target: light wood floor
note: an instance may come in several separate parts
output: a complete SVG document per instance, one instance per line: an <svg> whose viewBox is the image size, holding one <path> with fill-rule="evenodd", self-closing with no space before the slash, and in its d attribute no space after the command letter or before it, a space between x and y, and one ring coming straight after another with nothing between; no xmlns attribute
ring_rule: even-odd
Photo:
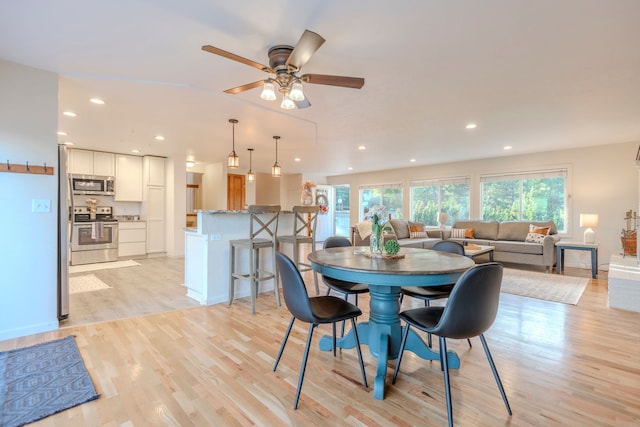
<svg viewBox="0 0 640 427"><path fill-rule="evenodd" d="M345 350L336 357L317 348L319 335L330 333L330 327L321 327L314 339L298 411L291 409L308 326L297 322L277 372L271 370L290 315L284 306L277 310L273 293L259 295L256 315L251 316L249 298L235 300L232 306L221 304L63 329L58 331L0 342L0 350L17 348L73 334L101 398L44 419L36 426L315 426L389 426L446 425L443 379L439 363L427 362L407 353L396 385L387 384L385 400L374 400L372 390L362 388L355 350ZM577 307L502 293L498 319L486 335L512 407L513 417L508 416L477 338L471 350L465 341L451 341L450 348L459 354L462 367L451 374L455 422L459 426L636 426L640 424L640 314L608 308L606 272L601 272L599 280L591 280ZM373 358L364 346L365 362L370 385L374 374ZM360 298L364 321L368 316L368 297ZM568 269L567 274L588 277L589 271ZM314 289L309 274L307 278L308 289ZM391 376L394 363L389 364L388 380ZM406 297L405 308L414 303Z"/></svg>

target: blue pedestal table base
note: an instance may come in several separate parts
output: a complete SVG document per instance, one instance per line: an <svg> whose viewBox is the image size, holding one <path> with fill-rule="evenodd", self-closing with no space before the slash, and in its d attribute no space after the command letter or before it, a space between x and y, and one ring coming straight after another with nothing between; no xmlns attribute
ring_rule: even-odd
<svg viewBox="0 0 640 427"><path fill-rule="evenodd" d="M398 315L399 311L399 288L391 286L370 286L371 301L370 306L370 318L368 322L359 322L356 326L361 345L367 345L372 355L377 358L377 365L374 383L374 398L379 399L384 399L385 381L388 361L397 359L403 331ZM439 353L432 350L412 328L408 336L405 351L409 351L426 360L440 360ZM344 349L350 349L355 347L355 340L353 330L350 330L345 336L336 340L336 347ZM332 336L324 335L319 342L319 348L323 351L333 351ZM455 352L447 351L449 368L456 369L460 367L460 360Z"/></svg>

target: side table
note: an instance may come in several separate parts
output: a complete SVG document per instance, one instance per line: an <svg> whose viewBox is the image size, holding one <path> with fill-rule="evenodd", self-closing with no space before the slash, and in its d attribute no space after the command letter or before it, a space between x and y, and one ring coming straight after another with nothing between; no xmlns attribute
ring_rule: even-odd
<svg viewBox="0 0 640 427"><path fill-rule="evenodd" d="M598 273L598 244L594 244L571 241L561 241L556 242L556 249L557 273L561 275L564 271L564 250L582 250L591 252L591 260L592 278L596 278Z"/></svg>

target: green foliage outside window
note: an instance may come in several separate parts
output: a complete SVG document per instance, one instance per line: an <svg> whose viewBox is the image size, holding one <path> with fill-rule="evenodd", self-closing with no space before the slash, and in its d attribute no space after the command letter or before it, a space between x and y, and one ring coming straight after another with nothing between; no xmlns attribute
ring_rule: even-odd
<svg viewBox="0 0 640 427"><path fill-rule="evenodd" d="M482 219L497 221L546 221L550 220L554 222L560 231L564 231L565 213L565 176L557 177L521 179L514 179L499 181L488 181L482 183Z"/></svg>
<svg viewBox="0 0 640 427"><path fill-rule="evenodd" d="M400 219L403 217L402 210L402 187L379 187L377 188L369 188L360 190L360 200L361 212L360 217L362 221L365 218L367 213L371 207L381 205L385 207L385 213L390 214L392 219Z"/></svg>
<svg viewBox="0 0 640 427"><path fill-rule="evenodd" d="M469 219L470 199L469 185L466 183L436 185L415 186L411 188L412 211L411 216L414 221L422 222L429 226L438 226L438 212L448 212L448 220L446 225L451 225L457 220Z"/></svg>

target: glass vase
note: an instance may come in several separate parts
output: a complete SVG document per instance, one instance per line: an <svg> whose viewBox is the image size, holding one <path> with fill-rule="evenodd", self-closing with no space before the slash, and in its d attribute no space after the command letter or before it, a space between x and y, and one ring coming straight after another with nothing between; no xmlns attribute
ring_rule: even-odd
<svg viewBox="0 0 640 427"><path fill-rule="evenodd" d="M370 250L372 254L382 254L384 246L384 239L382 231L383 227L378 224L372 224L372 231L370 237Z"/></svg>

